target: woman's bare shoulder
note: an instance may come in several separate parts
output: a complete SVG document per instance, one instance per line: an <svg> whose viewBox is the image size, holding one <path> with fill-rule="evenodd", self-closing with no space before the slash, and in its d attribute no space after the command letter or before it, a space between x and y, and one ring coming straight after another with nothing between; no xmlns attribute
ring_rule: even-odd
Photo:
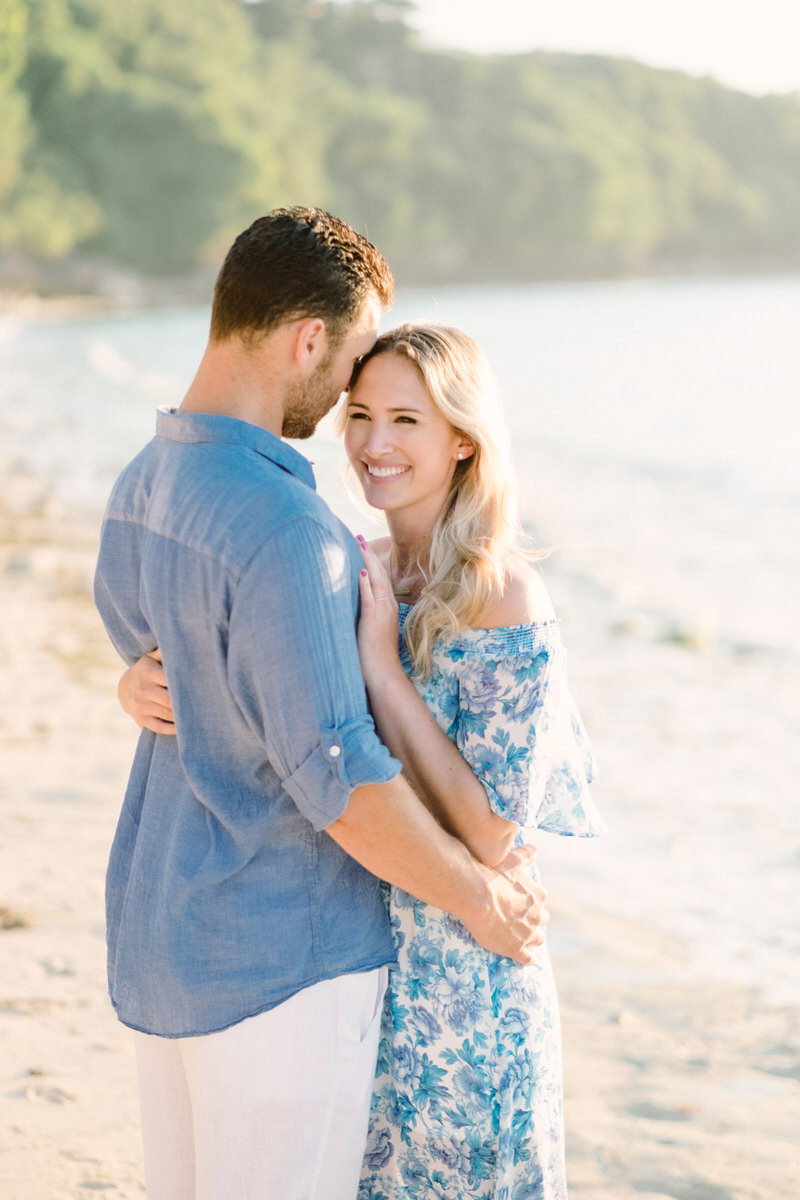
<svg viewBox="0 0 800 1200"><path fill-rule="evenodd" d="M498 601L483 613L475 624L478 628L501 628L555 619L553 606L541 576L534 566L522 559L512 556L507 560L503 594Z"/></svg>

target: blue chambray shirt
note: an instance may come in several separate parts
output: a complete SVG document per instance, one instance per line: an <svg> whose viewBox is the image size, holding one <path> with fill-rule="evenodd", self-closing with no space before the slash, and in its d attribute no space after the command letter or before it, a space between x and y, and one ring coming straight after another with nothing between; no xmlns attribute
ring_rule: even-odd
<svg viewBox="0 0 800 1200"><path fill-rule="evenodd" d="M353 861L323 830L343 813L353 787L391 780L401 768L377 738L367 707L355 640L360 554L353 538L316 493L311 465L296 450L261 428L229 417L160 410L156 436L120 475L104 516L94 600L117 649L128 664L158 645L162 651L176 722L177 738L141 733L110 857L107 879L108 970L111 999L123 1023L152 1034L182 1036L213 1032L274 1006L304 987L346 972L366 970L395 961L378 880Z"/></svg>

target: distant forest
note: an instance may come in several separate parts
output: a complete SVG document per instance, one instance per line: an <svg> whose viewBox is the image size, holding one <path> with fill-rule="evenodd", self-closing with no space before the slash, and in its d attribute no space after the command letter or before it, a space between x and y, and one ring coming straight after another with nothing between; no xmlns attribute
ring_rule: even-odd
<svg viewBox="0 0 800 1200"><path fill-rule="evenodd" d="M546 53L484 56L427 48L409 26L410 0L363 0L349 5L290 0L0 0L0 262L55 263L89 255L155 275L172 275L219 259L234 233L277 204L306 203L329 208L369 235L385 253L401 282L486 281L625 275L684 269L775 269L800 267L800 94L757 98L699 78L619 59Z"/></svg>

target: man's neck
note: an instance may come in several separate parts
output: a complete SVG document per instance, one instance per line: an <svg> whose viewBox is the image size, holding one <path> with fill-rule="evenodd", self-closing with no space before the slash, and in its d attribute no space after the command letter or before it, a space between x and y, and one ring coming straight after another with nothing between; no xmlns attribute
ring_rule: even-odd
<svg viewBox="0 0 800 1200"><path fill-rule="evenodd" d="M261 357L249 353L235 338L224 342L209 343L196 373L180 406L180 411L186 413L203 413L224 415L260 426L280 438L283 421L284 389Z"/></svg>

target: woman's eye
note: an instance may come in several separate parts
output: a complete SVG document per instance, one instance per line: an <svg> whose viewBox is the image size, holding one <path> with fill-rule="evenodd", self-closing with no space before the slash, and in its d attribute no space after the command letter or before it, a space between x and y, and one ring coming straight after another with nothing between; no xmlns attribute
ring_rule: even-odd
<svg viewBox="0 0 800 1200"><path fill-rule="evenodd" d="M397 416L397 422L402 423L406 423L416 425L417 422L415 418L408 416Z"/></svg>
<svg viewBox="0 0 800 1200"><path fill-rule="evenodd" d="M350 411L348 414L348 420L363 420L367 419L367 414L363 412L357 411Z"/></svg>

